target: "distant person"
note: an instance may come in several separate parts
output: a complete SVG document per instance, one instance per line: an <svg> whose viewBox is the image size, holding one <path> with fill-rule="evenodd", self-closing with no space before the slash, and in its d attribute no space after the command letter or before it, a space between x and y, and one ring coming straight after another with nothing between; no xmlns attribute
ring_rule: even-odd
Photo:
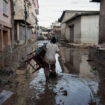
<svg viewBox="0 0 105 105"><path fill-rule="evenodd" d="M44 60L45 60L45 64L44 71L46 79L46 82L48 82L49 77L49 73L51 69L51 73L56 75L56 64L55 66L56 62L56 58L55 57L56 53L58 53L60 57L61 61L62 60L62 56L61 55L60 50L57 45L56 42L56 38L54 37L52 37L50 42L46 45L46 52Z"/></svg>

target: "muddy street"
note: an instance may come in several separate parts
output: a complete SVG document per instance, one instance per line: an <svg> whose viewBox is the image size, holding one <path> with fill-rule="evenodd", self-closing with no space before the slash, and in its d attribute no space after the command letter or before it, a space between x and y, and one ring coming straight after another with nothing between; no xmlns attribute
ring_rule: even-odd
<svg viewBox="0 0 105 105"><path fill-rule="evenodd" d="M32 74L33 73L30 73L26 74L25 71L18 70L17 73L13 79L15 80L13 81L15 82L6 84L0 88L0 105L105 105L105 83L104 74L101 72L99 72L104 70L104 68L100 68L100 66L94 62L88 62L88 51L87 49L69 48L70 47L60 45L61 52L63 57L63 61L61 62L59 59L58 55L56 55L57 62L56 63L56 69L57 75L58 75L56 79L50 79L49 83L47 83L45 82L45 78L43 70L43 68L41 69L37 72ZM40 42L39 44L41 45L44 44Z"/></svg>

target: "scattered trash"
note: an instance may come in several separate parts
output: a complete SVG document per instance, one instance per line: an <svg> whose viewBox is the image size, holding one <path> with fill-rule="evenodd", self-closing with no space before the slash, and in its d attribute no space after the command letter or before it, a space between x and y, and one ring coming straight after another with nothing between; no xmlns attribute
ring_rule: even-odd
<svg viewBox="0 0 105 105"><path fill-rule="evenodd" d="M5 90L3 90L0 94L0 105L1 105L9 98L13 95L13 92Z"/></svg>
<svg viewBox="0 0 105 105"><path fill-rule="evenodd" d="M55 97L57 94L57 92L54 92Z"/></svg>
<svg viewBox="0 0 105 105"><path fill-rule="evenodd" d="M60 90L63 90L65 88L61 87Z"/></svg>
<svg viewBox="0 0 105 105"><path fill-rule="evenodd" d="M89 62L90 62L94 61L91 59L86 60Z"/></svg>
<svg viewBox="0 0 105 105"><path fill-rule="evenodd" d="M94 66L91 68L94 70L96 70L96 67Z"/></svg>
<svg viewBox="0 0 105 105"><path fill-rule="evenodd" d="M65 89L63 92L64 97L65 96L67 96L67 91Z"/></svg>

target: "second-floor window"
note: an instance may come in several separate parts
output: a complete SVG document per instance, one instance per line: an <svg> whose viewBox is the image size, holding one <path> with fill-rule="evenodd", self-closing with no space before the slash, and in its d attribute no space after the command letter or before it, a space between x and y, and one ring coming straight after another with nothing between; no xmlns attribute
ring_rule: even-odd
<svg viewBox="0 0 105 105"><path fill-rule="evenodd" d="M3 13L4 15L8 15L8 2L5 0L3 0Z"/></svg>

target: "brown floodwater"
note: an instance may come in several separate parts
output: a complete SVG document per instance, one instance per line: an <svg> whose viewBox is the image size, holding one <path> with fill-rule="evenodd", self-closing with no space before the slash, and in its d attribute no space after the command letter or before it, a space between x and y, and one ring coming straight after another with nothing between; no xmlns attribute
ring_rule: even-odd
<svg viewBox="0 0 105 105"><path fill-rule="evenodd" d="M27 74L21 73L19 75L19 70L14 80L15 81L14 83L10 85L6 85L3 89L3 90L7 90L13 92L13 95L6 100L2 105L105 105L105 77L102 71L104 70L104 68L97 64L93 62L88 62L88 50L84 49L69 48L65 47L62 47L60 48L63 56L63 61L61 61L58 59L58 55L56 55L57 62L56 63L56 71L58 75L56 79L50 79L48 84L45 82L45 78L44 74L43 69L41 69L37 72L33 74L29 73Z"/></svg>

